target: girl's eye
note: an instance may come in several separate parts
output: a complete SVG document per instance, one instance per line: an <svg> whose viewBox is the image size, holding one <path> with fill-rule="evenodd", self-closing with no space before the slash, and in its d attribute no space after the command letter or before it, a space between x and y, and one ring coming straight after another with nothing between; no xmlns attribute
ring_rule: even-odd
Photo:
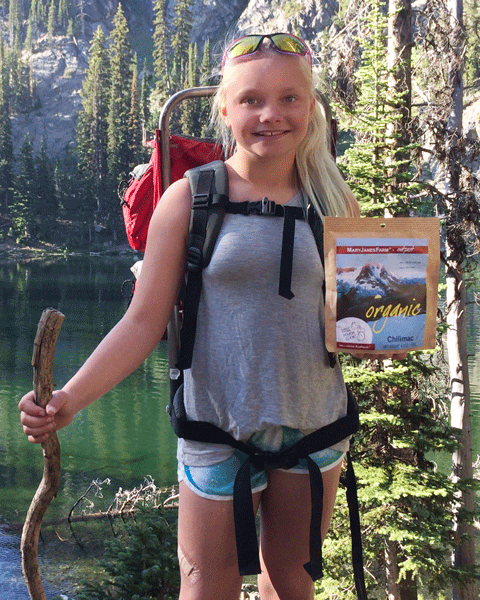
<svg viewBox="0 0 480 600"><path fill-rule="evenodd" d="M249 105L254 105L257 101L256 99L252 97L248 97L243 100L243 103Z"/></svg>
<svg viewBox="0 0 480 600"><path fill-rule="evenodd" d="M286 97L285 100L287 103L291 103L295 101L296 100L296 96L292 95L290 95Z"/></svg>

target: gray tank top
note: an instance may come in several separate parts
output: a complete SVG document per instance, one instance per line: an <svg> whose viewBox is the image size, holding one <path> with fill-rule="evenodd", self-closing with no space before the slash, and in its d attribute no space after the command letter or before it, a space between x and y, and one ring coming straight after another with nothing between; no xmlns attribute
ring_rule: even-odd
<svg viewBox="0 0 480 600"><path fill-rule="evenodd" d="M254 433L271 427L286 426L309 433L346 415L347 397L340 366L330 367L324 343L324 324L323 269L311 228L306 221L296 220L291 290L295 296L289 301L278 294L283 218L251 215L247 216L226 213L210 264L203 272L203 286L198 313L197 329L191 369L185 372L184 398L188 418L211 422L241 440L246 440ZM178 459L191 466L208 466L227 459L234 450L229 446L206 444L179 439ZM299 192L287 205L302 206L302 198ZM345 452L348 448L348 439L334 447Z"/></svg>

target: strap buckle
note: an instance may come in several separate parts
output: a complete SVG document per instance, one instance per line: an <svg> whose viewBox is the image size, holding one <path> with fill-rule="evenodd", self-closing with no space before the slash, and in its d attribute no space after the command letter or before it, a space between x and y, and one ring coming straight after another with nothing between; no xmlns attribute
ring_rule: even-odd
<svg viewBox="0 0 480 600"><path fill-rule="evenodd" d="M269 200L266 196L261 201L261 214L264 215L275 215L276 206L274 201Z"/></svg>
<svg viewBox="0 0 480 600"><path fill-rule="evenodd" d="M200 208L200 209L209 207L209 200L210 194L206 193L198 193L194 195L193 200L193 207L196 208Z"/></svg>
<svg viewBox="0 0 480 600"><path fill-rule="evenodd" d="M187 251L187 259L186 257L187 262L188 270L196 273L201 270L202 258L202 253L200 249L195 247L190 246Z"/></svg>

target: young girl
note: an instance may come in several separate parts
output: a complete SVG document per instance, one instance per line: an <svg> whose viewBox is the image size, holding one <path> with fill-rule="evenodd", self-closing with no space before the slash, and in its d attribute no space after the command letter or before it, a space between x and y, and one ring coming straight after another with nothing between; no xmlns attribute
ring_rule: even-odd
<svg viewBox="0 0 480 600"><path fill-rule="evenodd" d="M296 221L290 294L279 294L279 263L282 244L283 218L226 214L209 267L204 271L192 367L185 372L184 402L189 419L208 421L261 450L277 451L292 445L302 437L346 415L347 397L339 365L331 368L324 343L323 268L308 221ZM359 208L330 155L324 111L315 98L310 51L304 41L286 33L243 37L228 46L222 61L222 80L214 104L232 154L226 162L229 179L229 196L232 203L268 199L279 205L307 208L310 203L320 215L359 216ZM162 197L152 217L141 276L129 310L70 381L56 393L45 411L34 404L32 391L19 402L23 430L31 442L40 443L52 432L69 424L77 412L107 392L141 364L156 346L165 328L184 278L186 265L186 245L191 209L191 192L186 179L174 183ZM178 550L181 573L181 600L238 600L243 579L238 572L233 515L233 480L246 455L228 446L180 440L178 448L180 491ZM312 579L302 567L309 559L310 483L305 460L291 469L251 469L254 511L261 507L261 558L260 593L263 600L311 600L315 594ZM331 519L343 458L349 443L347 438L335 446L311 455L322 471L323 485L322 540Z"/></svg>

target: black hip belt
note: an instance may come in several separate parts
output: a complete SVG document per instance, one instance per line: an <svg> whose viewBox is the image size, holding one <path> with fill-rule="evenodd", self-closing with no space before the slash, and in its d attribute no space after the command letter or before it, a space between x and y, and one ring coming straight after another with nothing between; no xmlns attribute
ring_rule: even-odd
<svg viewBox="0 0 480 600"><path fill-rule="evenodd" d="M326 449L350 436L358 430L359 424L358 410L355 399L348 389L347 414L336 421L304 437L291 447L281 452L264 452L236 439L228 433L208 422L188 420L185 411L182 385L177 391L169 409L172 426L177 436L192 441L211 443L226 444L245 453L247 457L237 473L234 484L234 493L233 498L235 531L239 571L240 575L253 575L261 572L250 476L250 464L261 470L268 468L278 468L289 469L295 467L301 458L306 459L310 476L311 504L312 504L310 530L310 561L303 566L314 581L322 577L322 545L320 532L323 507L323 479L318 465L311 459L310 454ZM346 484L352 540L352 561L356 588L359 600L367 600L363 572L363 563L356 481L350 454L347 453L346 477L341 481Z"/></svg>

